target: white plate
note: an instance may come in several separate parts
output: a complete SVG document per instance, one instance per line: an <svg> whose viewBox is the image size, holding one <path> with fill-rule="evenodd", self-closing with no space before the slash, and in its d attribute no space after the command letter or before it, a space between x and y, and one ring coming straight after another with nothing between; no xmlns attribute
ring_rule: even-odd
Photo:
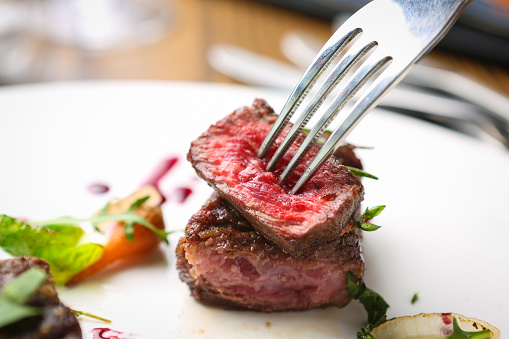
<svg viewBox="0 0 509 339"><path fill-rule="evenodd" d="M171 229L183 229L188 219L201 205L211 192L208 186L198 180L185 158L190 142L211 124L240 106L250 104L255 97L265 97L278 112L285 100L282 95L242 87L170 82L90 82L10 87L0 89L0 213L33 219L45 219L64 215L87 216L102 206L108 199L129 194L146 178L159 161L167 157L177 156L181 159L162 184L162 190L170 197L164 208L166 224ZM507 214L509 199L509 157L507 153L438 127L382 111L372 111L348 139L357 144L375 146L373 150L359 150L367 171L380 177L378 181L366 180L365 205L387 204L387 208L376 221L384 228L365 235L366 283L373 289L380 292L390 304L389 317L429 312L455 312L485 320L505 331L509 330L507 316L509 312L509 224ZM106 327L148 338L353 338L366 319L363 308L355 301L345 308L271 314L227 311L200 305L190 297L188 289L177 277L173 253L179 234L171 239L171 246L163 249L164 255L156 255L127 270L102 276L71 289L58 288L63 301L72 308L97 314L113 320L112 325L81 319L82 331L88 337L92 328ZM194 192L185 204L176 203L171 194L178 185L193 185ZM107 194L95 195L86 190L88 184L105 181L111 189ZM417 291L420 299L411 305L412 297Z"/></svg>

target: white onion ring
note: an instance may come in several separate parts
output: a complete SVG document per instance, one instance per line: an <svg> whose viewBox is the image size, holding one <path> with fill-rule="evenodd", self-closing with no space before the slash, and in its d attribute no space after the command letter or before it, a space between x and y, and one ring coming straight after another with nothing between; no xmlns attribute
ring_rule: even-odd
<svg viewBox="0 0 509 339"><path fill-rule="evenodd" d="M435 313L431 314L421 314L414 316L410 316L400 317L387 321L373 329L371 335L377 339L388 339L392 338L405 339L433 339L446 338L453 333L453 329L452 318L456 318L461 329L468 332L481 331L485 329L489 329L492 335L492 339L499 339L501 335L501 331L486 322L474 318L470 318L454 313Z"/></svg>

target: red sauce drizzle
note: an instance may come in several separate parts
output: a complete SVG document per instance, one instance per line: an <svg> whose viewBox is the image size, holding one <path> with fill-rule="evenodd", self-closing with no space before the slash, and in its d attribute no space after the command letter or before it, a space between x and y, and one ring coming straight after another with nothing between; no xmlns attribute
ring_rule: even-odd
<svg viewBox="0 0 509 339"><path fill-rule="evenodd" d="M149 185L154 187L158 191L162 198L162 203L167 202L167 197L162 192L159 184L178 162L179 158L175 156L163 160L157 164L150 175L144 180L140 186L145 186ZM184 203L193 192L192 185L176 187L174 191L175 197L174 201L178 203ZM86 188L90 193L97 194L104 194L110 190L109 186L103 183L92 183ZM193 178L197 180L197 177Z"/></svg>
<svg viewBox="0 0 509 339"><path fill-rule="evenodd" d="M166 202L166 197L162 193L159 186L161 181L170 171L175 165L178 161L178 157L170 157L172 158L165 159L158 164L154 169L149 177L143 182L141 186L151 185L156 188L161 195L163 200L162 202Z"/></svg>
<svg viewBox="0 0 509 339"><path fill-rule="evenodd" d="M193 191L191 188L187 187L177 187L175 190L176 195L179 203L184 203L187 199L193 192Z"/></svg>
<svg viewBox="0 0 509 339"><path fill-rule="evenodd" d="M131 333L124 333L107 328L95 328L90 331L93 335L93 339L133 339L137 336L136 335Z"/></svg>
<svg viewBox="0 0 509 339"><path fill-rule="evenodd" d="M87 188L87 191L94 194L101 194L105 193L109 191L109 186L106 185L102 183L92 183L94 184L90 184Z"/></svg>

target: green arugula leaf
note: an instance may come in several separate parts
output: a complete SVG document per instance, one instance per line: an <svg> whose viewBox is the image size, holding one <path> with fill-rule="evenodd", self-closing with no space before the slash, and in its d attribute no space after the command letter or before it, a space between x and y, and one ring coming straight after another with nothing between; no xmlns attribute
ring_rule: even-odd
<svg viewBox="0 0 509 339"><path fill-rule="evenodd" d="M488 339L492 338L491 331L487 329L482 331L470 332L465 331L460 328L458 324L457 320L454 316L453 319L453 333L445 339Z"/></svg>
<svg viewBox="0 0 509 339"><path fill-rule="evenodd" d="M27 302L34 293L45 281L47 277L46 272L40 269L32 268L6 283L0 293L0 328L20 320L28 317L42 314L43 310L41 308L22 305Z"/></svg>
<svg viewBox="0 0 509 339"><path fill-rule="evenodd" d="M78 223L89 222L97 224L102 222L117 221L121 221L125 223L126 227L124 230L128 240L134 240L134 225L139 224L151 230L167 244L169 243L167 236L177 231L167 231L159 229L142 217L135 213L136 209L149 199L149 196L145 196L135 201L126 212L108 214L103 207L103 213L98 213L100 214L89 218L83 218L63 217L55 219L43 221L32 221L30 225L37 226L47 226L48 224L55 225L75 224Z"/></svg>
<svg viewBox="0 0 509 339"><path fill-rule="evenodd" d="M130 212L134 212L144 203L150 198L150 196L146 196L138 199L132 204L131 205L128 210Z"/></svg>
<svg viewBox="0 0 509 339"><path fill-rule="evenodd" d="M0 215L0 245L5 251L13 256L32 256L40 258L46 261L50 266L50 272L53 276L53 282L61 284L65 284L71 277L98 260L102 256L103 248L101 245L91 243L82 245L78 245L78 243L84 233L83 229L67 223L47 225L43 227L32 227L32 226L5 215Z"/></svg>
<svg viewBox="0 0 509 339"><path fill-rule="evenodd" d="M107 215L108 213L108 209L110 202L109 202L99 211L98 215L100 216ZM94 230L100 233L103 233L100 229L98 225L100 223L96 222L92 222L92 226Z"/></svg>
<svg viewBox="0 0 509 339"><path fill-rule="evenodd" d="M134 227L136 223L135 221L131 220L127 221L124 221L125 225L124 228L124 232L127 240L132 241L134 240ZM140 198L137 200L129 207L128 212L130 212L134 214L137 209L145 202L150 198L150 196L147 196Z"/></svg>
<svg viewBox="0 0 509 339"><path fill-rule="evenodd" d="M349 272L347 283L347 290L354 300L358 300L364 307L368 314L368 321L369 325L358 331L357 338L373 338L369 334L373 328L386 321L387 317L386 313L389 305L379 294L368 288L366 286L362 279L353 272Z"/></svg>
<svg viewBox="0 0 509 339"><path fill-rule="evenodd" d="M355 226L362 230L367 231L374 231L380 228L381 226L368 222L368 220L370 220L379 215L384 210L386 206L384 205L380 205L370 208L366 208L365 212L361 216L359 221L354 221Z"/></svg>

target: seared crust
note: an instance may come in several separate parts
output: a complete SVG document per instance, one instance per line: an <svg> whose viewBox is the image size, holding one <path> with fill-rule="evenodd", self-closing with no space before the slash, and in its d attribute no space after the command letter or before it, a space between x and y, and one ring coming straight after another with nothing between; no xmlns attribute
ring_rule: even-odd
<svg viewBox="0 0 509 339"><path fill-rule="evenodd" d="M316 307L336 306L341 307L347 304L351 299L346 290L346 278L348 270L362 276L364 268L359 237L356 231L350 232L317 249L306 258L293 257L263 237L223 199L215 194L190 220L186 228L186 236L180 239L177 249L177 266L181 280L188 284L192 295L201 302L225 308L248 309L268 312L273 311L301 310Z"/></svg>
<svg viewBox="0 0 509 339"><path fill-rule="evenodd" d="M191 145L188 157L199 176L204 179L247 220L262 235L293 255L305 257L321 246L344 234L353 231L352 224L348 222L363 198L364 189L359 179L354 175L334 157L330 158L298 195L292 195L288 192L303 171L308 160L317 153L319 147L313 147L283 188L277 184L280 175L296 150L297 145L290 149L272 174L264 170L274 150L269 153L267 159L258 159L255 154L276 117L272 110L263 100L257 99L252 106L239 109L211 127ZM303 134L298 137L297 143L304 138ZM345 151L345 157L352 155ZM276 143L283 141L281 136Z"/></svg>
<svg viewBox="0 0 509 339"><path fill-rule="evenodd" d="M0 328L0 339L52 339L56 338L67 339L73 339L82 338L81 328L76 317L72 311L61 303L59 299L53 282L49 281L49 265L41 259L30 257L19 257L0 261L0 290L7 283L22 273L32 268L38 268L48 272L48 278L43 284L34 294L26 304L32 306L45 308L42 316L36 316L24 319L10 325Z"/></svg>

